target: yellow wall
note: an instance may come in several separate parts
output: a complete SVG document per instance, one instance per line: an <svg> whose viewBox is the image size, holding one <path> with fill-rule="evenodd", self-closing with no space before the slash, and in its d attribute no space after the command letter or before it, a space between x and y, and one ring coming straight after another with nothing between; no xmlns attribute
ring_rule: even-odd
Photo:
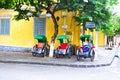
<svg viewBox="0 0 120 80"><path fill-rule="evenodd" d="M100 46L104 46L105 44L104 38L104 34L101 32L99 32L98 35L98 45Z"/></svg>
<svg viewBox="0 0 120 80"><path fill-rule="evenodd" d="M22 20L18 21L13 20L14 13L15 14L17 14L12 11L4 11L2 12L1 10L0 14L1 16L4 15L10 15L10 35L7 35L3 36L5 35L0 35L0 45L8 46L25 47L31 48L34 44L33 33L33 19L32 19L29 21Z"/></svg>
<svg viewBox="0 0 120 80"><path fill-rule="evenodd" d="M33 18L29 19L31 20L29 21L22 20L18 21L13 20L13 18L16 13L13 11L9 10L7 11L0 11L0 15L11 15L10 22L10 35L5 36L1 35L0 36L0 45L9 46L23 47L32 48L35 43L33 32L34 27L34 23ZM68 32L72 33L69 36L71 40L71 43L77 46L80 46L80 42L79 37L81 33L81 28L80 26L76 26L77 22L76 24L74 20L72 17L72 13L68 13L67 11L66 22L67 27L68 25L67 32ZM51 43L51 36L53 35L54 31L54 25L52 21L52 18L48 17L46 17L46 34L49 44ZM58 11L55 15L59 17L60 18L58 22L59 27L59 31L58 35L63 35L64 33L62 26L63 26L64 22L64 20L62 15L62 11ZM99 33L99 45L102 46L104 45L104 38L102 33ZM96 38L95 31L94 32L90 32L90 30L85 31L87 32L85 33L90 34L93 36L94 40L95 43L95 36ZM55 42L55 46L56 48L59 44L59 42L57 39Z"/></svg>
<svg viewBox="0 0 120 80"><path fill-rule="evenodd" d="M98 46L104 46L105 45L104 40L104 33L100 32L98 32ZM94 29L92 33L89 29L87 29L86 34L92 35L93 37L93 42L94 46L96 43L96 31Z"/></svg>
<svg viewBox="0 0 120 80"><path fill-rule="evenodd" d="M74 20L71 15L73 13L69 13L67 12L66 20L66 24L68 27L67 28L67 32L70 32L72 34L68 35L70 38L72 44L80 45L79 40L80 31L80 27L75 25L77 24L74 22ZM53 35L54 31L54 25L51 18L46 18L46 35L50 35L48 36L47 37L50 45L51 37ZM59 29L58 27L59 30L58 35L64 35L64 31L62 27L64 23L64 19L62 15L62 11L58 11L55 15L59 17L59 22L58 20ZM56 48L59 44L59 41L57 40L55 40L55 46Z"/></svg>

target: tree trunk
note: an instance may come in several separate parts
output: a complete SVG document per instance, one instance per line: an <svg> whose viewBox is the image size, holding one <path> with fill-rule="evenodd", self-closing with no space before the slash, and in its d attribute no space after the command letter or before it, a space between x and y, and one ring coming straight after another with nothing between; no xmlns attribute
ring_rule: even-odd
<svg viewBox="0 0 120 80"><path fill-rule="evenodd" d="M54 50L54 46L55 40L58 34L58 24L56 19L54 15L54 13L50 13L54 24L54 33L52 37L51 36L51 40L50 51L49 57L53 57Z"/></svg>
<svg viewBox="0 0 120 80"><path fill-rule="evenodd" d="M53 13L50 15L52 15L52 19L54 24L54 33L51 39L51 43L52 41L54 43L56 38L58 34L58 24L56 19Z"/></svg>

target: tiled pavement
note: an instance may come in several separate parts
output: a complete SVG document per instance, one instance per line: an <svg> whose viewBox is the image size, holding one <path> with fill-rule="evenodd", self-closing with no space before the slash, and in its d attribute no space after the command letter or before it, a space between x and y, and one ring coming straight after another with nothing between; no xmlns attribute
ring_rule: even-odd
<svg viewBox="0 0 120 80"><path fill-rule="evenodd" d="M46 57L33 57L31 52L18 52L4 51L0 51L0 62L5 63L11 63L26 64L33 64L46 65L57 66L61 66L76 67L86 68L89 67L97 67L110 66L112 62L114 56L119 54L117 53L120 53L119 48L118 50L115 48L114 48L111 50L106 50L105 47L99 47L99 48L95 50L96 56L94 62L91 62L89 58L80 60L81 61L77 61L75 54L71 59L65 58L59 58L57 59L53 57L54 58Z"/></svg>

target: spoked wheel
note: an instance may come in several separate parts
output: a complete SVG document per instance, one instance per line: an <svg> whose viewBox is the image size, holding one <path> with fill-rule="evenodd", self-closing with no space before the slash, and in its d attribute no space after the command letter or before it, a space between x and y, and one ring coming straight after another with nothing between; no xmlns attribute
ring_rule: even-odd
<svg viewBox="0 0 120 80"><path fill-rule="evenodd" d="M93 49L91 57L91 62L93 62L95 57L95 51Z"/></svg>
<svg viewBox="0 0 120 80"><path fill-rule="evenodd" d="M36 56L37 55L36 52L36 46L34 46L32 50L33 52L32 51L32 56Z"/></svg>
<svg viewBox="0 0 120 80"><path fill-rule="evenodd" d="M72 57L72 52L71 48L68 48L66 52L66 53L69 59L70 58Z"/></svg>
<svg viewBox="0 0 120 80"><path fill-rule="evenodd" d="M32 52L32 56L36 56L36 53L34 52Z"/></svg>
<svg viewBox="0 0 120 80"><path fill-rule="evenodd" d="M38 54L42 57L46 56L44 54L44 53Z"/></svg>
<svg viewBox="0 0 120 80"><path fill-rule="evenodd" d="M72 52L69 52L68 54L68 58L71 58L72 56Z"/></svg>
<svg viewBox="0 0 120 80"><path fill-rule="evenodd" d="M46 55L48 58L50 50L48 48L47 51Z"/></svg>
<svg viewBox="0 0 120 80"><path fill-rule="evenodd" d="M57 48L55 51L54 49L54 54L55 58L59 58L61 56L58 54L59 50Z"/></svg>
<svg viewBox="0 0 120 80"><path fill-rule="evenodd" d="M80 54L81 52L79 48L77 51L77 61L80 61L81 57Z"/></svg>
<svg viewBox="0 0 120 80"><path fill-rule="evenodd" d="M49 54L49 53L47 53L46 55L48 58Z"/></svg>
<svg viewBox="0 0 120 80"><path fill-rule="evenodd" d="M81 56L77 55L77 61L80 61L80 57Z"/></svg>
<svg viewBox="0 0 120 80"><path fill-rule="evenodd" d="M61 56L59 54L55 54L55 58L59 58Z"/></svg>
<svg viewBox="0 0 120 80"><path fill-rule="evenodd" d="M44 51L44 56L48 56L47 57L49 56L49 51L46 47Z"/></svg>

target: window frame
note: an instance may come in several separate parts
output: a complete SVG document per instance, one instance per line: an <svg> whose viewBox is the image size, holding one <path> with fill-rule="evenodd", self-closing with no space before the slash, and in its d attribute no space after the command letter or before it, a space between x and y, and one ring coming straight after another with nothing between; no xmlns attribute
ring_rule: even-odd
<svg viewBox="0 0 120 80"><path fill-rule="evenodd" d="M41 18L41 17L34 17L34 30L33 33L35 37L36 35L46 35L46 18ZM39 23L38 22L40 22L40 21L37 21L37 23L35 22L36 21L35 19L37 19L40 20L41 19L43 23L43 24L42 24L43 26L41 26L42 27L42 31L44 33L40 34L41 32L40 32L41 29L39 28L41 24ZM37 23L38 23L38 24ZM37 24L37 25L36 24ZM39 26L38 26L39 25ZM37 26L37 27L36 26ZM44 30L44 31L43 31Z"/></svg>
<svg viewBox="0 0 120 80"><path fill-rule="evenodd" d="M3 35L10 35L10 15L0 15L0 36ZM2 22L3 20L3 24ZM5 24L4 25L4 23L5 23Z"/></svg>

